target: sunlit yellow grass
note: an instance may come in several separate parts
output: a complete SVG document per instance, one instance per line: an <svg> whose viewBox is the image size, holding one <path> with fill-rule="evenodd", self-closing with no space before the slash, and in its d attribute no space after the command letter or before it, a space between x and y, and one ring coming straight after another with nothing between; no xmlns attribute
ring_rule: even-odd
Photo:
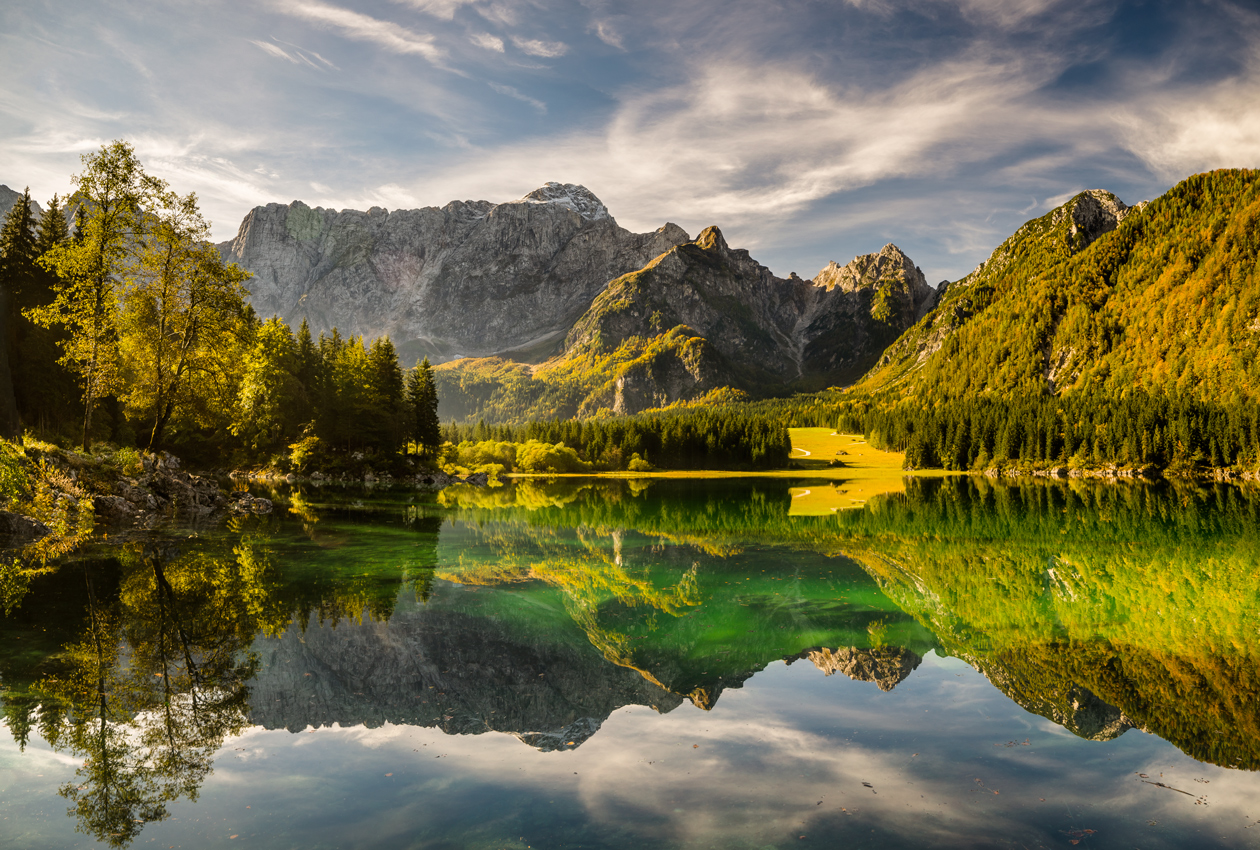
<svg viewBox="0 0 1260 850"><path fill-rule="evenodd" d="M937 470L910 473L903 471L905 456L901 453L880 451L870 446L861 435L840 434L829 428L791 428L789 432L793 447L789 468L765 471L749 472L717 470L665 471L647 473L610 472L596 474L600 477L631 478L709 478L754 477L808 479L818 482L818 486L794 488L791 515L825 515L839 509L860 506L877 494L903 492L906 475L936 475L949 474ZM589 473L567 476L511 476L516 477L591 477ZM830 466L833 459L843 465Z"/></svg>

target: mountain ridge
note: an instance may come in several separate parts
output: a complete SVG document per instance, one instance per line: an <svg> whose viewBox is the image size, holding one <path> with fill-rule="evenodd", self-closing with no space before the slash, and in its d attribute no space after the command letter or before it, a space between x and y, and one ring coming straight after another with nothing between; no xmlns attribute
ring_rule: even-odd
<svg viewBox="0 0 1260 850"><path fill-rule="evenodd" d="M363 211L312 208L299 201L255 207L244 219L235 238L217 245L225 257L252 272L251 303L260 315L278 314L293 326L306 319L316 334L336 327L345 334L390 335L405 358L427 356L438 362L469 356L485 356L540 344L559 337L610 279L637 267L689 236L672 222L651 233L635 234L620 227L595 195L579 185L550 183L517 200L496 204L486 201L453 201L441 207L388 211L379 207Z"/></svg>

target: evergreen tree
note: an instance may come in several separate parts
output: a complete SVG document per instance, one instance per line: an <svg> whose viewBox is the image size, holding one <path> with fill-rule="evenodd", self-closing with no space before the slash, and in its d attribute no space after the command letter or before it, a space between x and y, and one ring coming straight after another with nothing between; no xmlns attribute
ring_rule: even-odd
<svg viewBox="0 0 1260 850"><path fill-rule="evenodd" d="M0 436L13 437L19 433L20 425L10 363L15 334L15 310L25 294L34 287L36 276L36 252L34 223L28 188L10 210L0 231Z"/></svg>
<svg viewBox="0 0 1260 850"><path fill-rule="evenodd" d="M231 427L233 433L244 440L249 449L262 453L277 451L296 439L301 429L302 421L297 415L300 409L299 400L305 393L295 373L298 367L298 354L290 329L276 316L258 328L254 343L246 355L237 415Z"/></svg>
<svg viewBox="0 0 1260 850"><path fill-rule="evenodd" d="M49 305L53 300L58 280L54 274L36 262L32 285L16 296L12 330L11 365L19 413L24 423L42 432L71 425L80 414L78 406L78 389L73 374L58 362L59 346L66 338L65 330L41 327L26 317L25 311ZM39 257L68 242L70 235L60 197L54 195L40 217L36 230L35 253Z"/></svg>
<svg viewBox="0 0 1260 850"><path fill-rule="evenodd" d="M37 256L41 256L69 239L70 233L64 210L61 207L61 200L55 193L41 215L37 227L35 244Z"/></svg>
<svg viewBox="0 0 1260 850"><path fill-rule="evenodd" d="M386 336L373 340L368 352L367 373L367 382L369 393L370 414L361 425L372 445L379 450L395 452L405 436L402 429L405 398L405 381L392 341Z"/></svg>
<svg viewBox="0 0 1260 850"><path fill-rule="evenodd" d="M431 455L439 449L442 443L442 429L438 416L438 398L434 381L432 368L426 356L408 375L407 386L407 403L410 413L410 438L417 444L422 454Z"/></svg>

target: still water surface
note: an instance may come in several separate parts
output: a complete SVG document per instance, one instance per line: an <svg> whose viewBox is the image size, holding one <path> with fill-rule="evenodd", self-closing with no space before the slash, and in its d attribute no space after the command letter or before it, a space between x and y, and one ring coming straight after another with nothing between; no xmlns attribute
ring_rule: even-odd
<svg viewBox="0 0 1260 850"><path fill-rule="evenodd" d="M792 516L792 495L809 481L571 481L425 493L323 489L277 493L277 514L212 528L173 527L157 539L106 541L35 574L9 567L0 588L7 610L0 632L0 845L31 849L97 846L319 848L1260 847L1260 496L1243 489L1037 482L1006 486L958 478L911 482L910 491L827 517Z"/></svg>

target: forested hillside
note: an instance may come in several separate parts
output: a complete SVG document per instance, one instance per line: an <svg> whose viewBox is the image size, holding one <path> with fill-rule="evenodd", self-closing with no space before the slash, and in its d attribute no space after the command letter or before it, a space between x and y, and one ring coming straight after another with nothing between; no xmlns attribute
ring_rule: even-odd
<svg viewBox="0 0 1260 850"><path fill-rule="evenodd" d="M1260 282L1256 268L1260 239L1260 171L1223 170L1193 176L1142 208L1128 209L1103 193L1084 193L1043 217L1025 225L972 274L949 286L936 309L898 340L854 389L934 401L987 393L1003 395L1097 391L1120 397L1138 387L1150 392L1187 394L1206 403L1256 398L1260 382Z"/></svg>
<svg viewBox="0 0 1260 850"><path fill-rule="evenodd" d="M755 411L775 404L789 425L825 425L867 433L875 445L906 451L908 466L987 470L1056 467L1085 474L1119 468L1152 474L1254 476L1260 466L1260 281L1256 272L1260 243L1260 171L1224 170L1190 177L1153 202L1129 208L1107 192L1088 192L1021 228L970 275L944 289L937 307L893 344L876 367L850 389L752 405Z"/></svg>

